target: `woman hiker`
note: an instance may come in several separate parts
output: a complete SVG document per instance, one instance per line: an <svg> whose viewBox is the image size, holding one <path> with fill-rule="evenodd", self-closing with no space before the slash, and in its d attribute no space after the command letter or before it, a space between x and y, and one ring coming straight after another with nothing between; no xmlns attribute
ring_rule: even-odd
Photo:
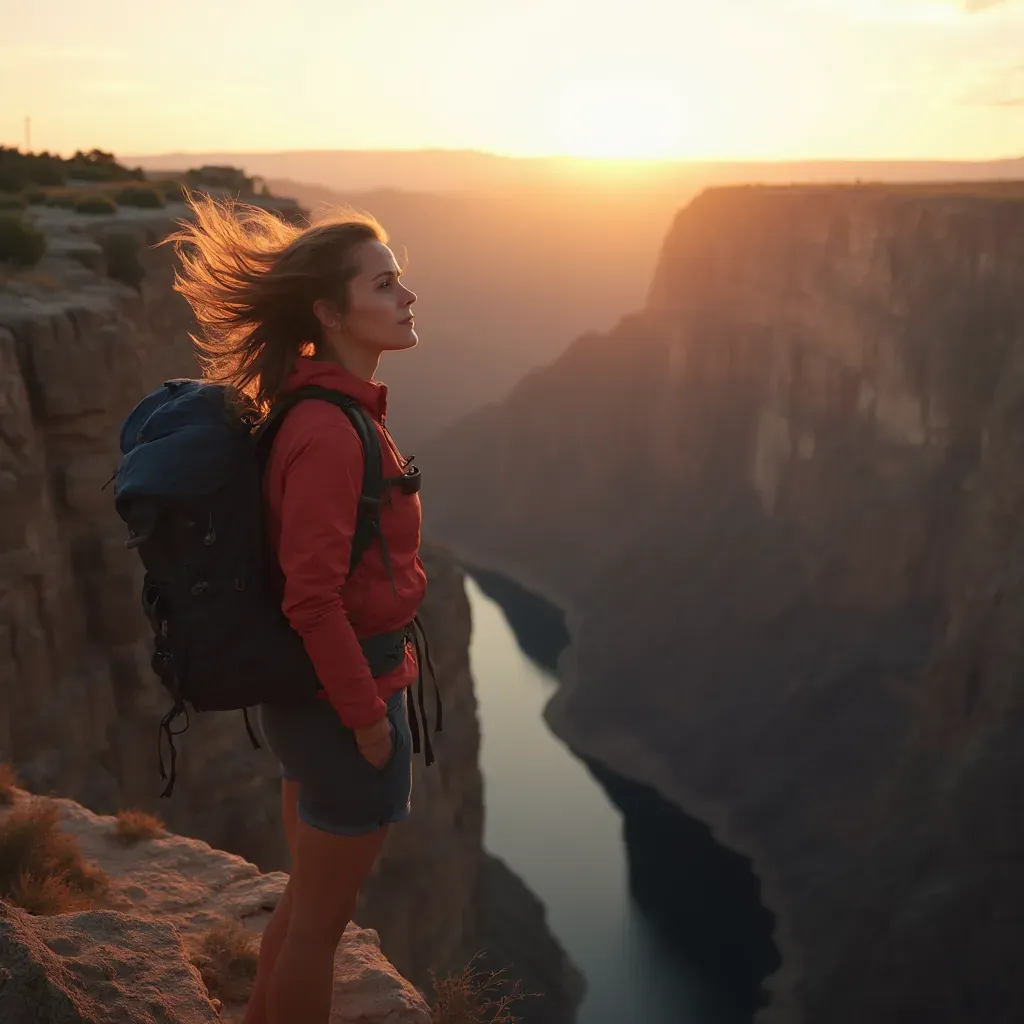
<svg viewBox="0 0 1024 1024"><path fill-rule="evenodd" d="M281 810L291 858L290 880L262 936L257 975L243 1024L328 1024L336 950L390 826L410 812L412 746L406 692L418 675L417 656L407 631L425 594L426 578L419 556L421 511L418 495L389 486L381 506L379 543L371 544L350 577L348 571L363 476L363 450L358 433L342 408L311 397L290 409L272 442L263 480L268 535L283 575L283 612L302 639L323 690L300 703L260 706L261 731L282 768ZM172 236L182 265L175 284L191 305L201 330L194 340L205 379L233 385L260 415L294 390L314 385L351 395L371 417L381 443L384 478L400 479L408 467L385 428L387 388L374 380L381 355L417 346L412 306L417 296L406 286L382 228L371 218L358 215L336 218L302 229L257 208L192 196L193 219ZM375 678L360 640L398 634L397 666Z"/></svg>

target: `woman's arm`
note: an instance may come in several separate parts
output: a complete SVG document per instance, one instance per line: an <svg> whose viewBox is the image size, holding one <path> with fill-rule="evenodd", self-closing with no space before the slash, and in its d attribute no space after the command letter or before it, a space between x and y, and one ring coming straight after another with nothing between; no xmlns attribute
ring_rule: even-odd
<svg viewBox="0 0 1024 1024"><path fill-rule="evenodd" d="M315 427L296 439L284 468L280 524L279 559L285 580L282 608L293 627L300 635L323 688L344 725L356 731L373 726L384 718L386 709L344 607L341 591L347 577L363 474L363 454L360 439L347 420L325 423L320 419Z"/></svg>

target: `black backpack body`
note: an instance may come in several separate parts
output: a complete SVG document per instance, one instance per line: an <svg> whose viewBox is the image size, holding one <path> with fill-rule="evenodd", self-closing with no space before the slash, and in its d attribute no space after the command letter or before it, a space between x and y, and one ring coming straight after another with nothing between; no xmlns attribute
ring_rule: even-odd
<svg viewBox="0 0 1024 1024"><path fill-rule="evenodd" d="M364 473L350 573L379 532L379 506L385 488L380 442L372 419L352 397L319 387L302 388L281 400L259 426L236 408L226 388L193 380L172 380L140 401L121 428L122 458L115 479L115 507L130 531L127 546L137 551L145 568L141 603L154 632L152 667L175 702L160 725L171 744L171 778L163 796L173 789L176 755L171 724L191 707L197 711L244 710L254 705L307 699L320 689L317 676L300 637L281 611L282 579L264 527L262 473L275 435L289 409L309 397L332 402L347 414L364 444ZM246 716L250 739L258 746Z"/></svg>

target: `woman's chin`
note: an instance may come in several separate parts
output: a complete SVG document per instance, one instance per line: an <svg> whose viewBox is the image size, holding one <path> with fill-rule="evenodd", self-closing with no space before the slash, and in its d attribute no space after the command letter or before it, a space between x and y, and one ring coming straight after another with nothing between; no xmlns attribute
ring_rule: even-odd
<svg viewBox="0 0 1024 1024"><path fill-rule="evenodd" d="M378 340L379 351L383 353L403 351L417 346L419 341L418 336L414 328L410 327L405 327L398 334L388 337L386 344Z"/></svg>

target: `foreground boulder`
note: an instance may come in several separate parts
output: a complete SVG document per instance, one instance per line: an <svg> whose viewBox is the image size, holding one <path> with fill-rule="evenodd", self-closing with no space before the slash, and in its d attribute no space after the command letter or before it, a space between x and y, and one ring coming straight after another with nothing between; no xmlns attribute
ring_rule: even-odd
<svg viewBox="0 0 1024 1024"><path fill-rule="evenodd" d="M209 962L205 939L222 928L250 937L254 948L288 881L284 872L264 873L241 857L216 850L201 841L158 831L153 837L127 843L117 840L117 818L97 815L71 800L54 798L62 831L75 837L83 857L109 877L109 889L95 911L36 919L4 904L0 925L0 1023L8 1024L64 1024L68 1022L183 1024L211 1020L240 1020L247 996L212 1003L197 968ZM431 1011L418 990L382 955L377 932L350 924L336 956L332 1024L430 1024ZM10 807L0 806L0 825L14 809L39 798L14 788ZM80 1002L78 1011L70 994L78 992L108 1005L108 1017L93 1012L88 1002ZM16 939L6 940L6 920L15 922ZM15 943L11 948L31 951L8 955L5 941ZM191 991L201 997L194 1005L188 1001ZM160 996L172 990L178 1003Z"/></svg>
<svg viewBox="0 0 1024 1024"><path fill-rule="evenodd" d="M171 925L111 911L91 911L53 917L34 917L0 900L0 1020L7 1024L198 1024L220 1020L176 930Z"/></svg>

